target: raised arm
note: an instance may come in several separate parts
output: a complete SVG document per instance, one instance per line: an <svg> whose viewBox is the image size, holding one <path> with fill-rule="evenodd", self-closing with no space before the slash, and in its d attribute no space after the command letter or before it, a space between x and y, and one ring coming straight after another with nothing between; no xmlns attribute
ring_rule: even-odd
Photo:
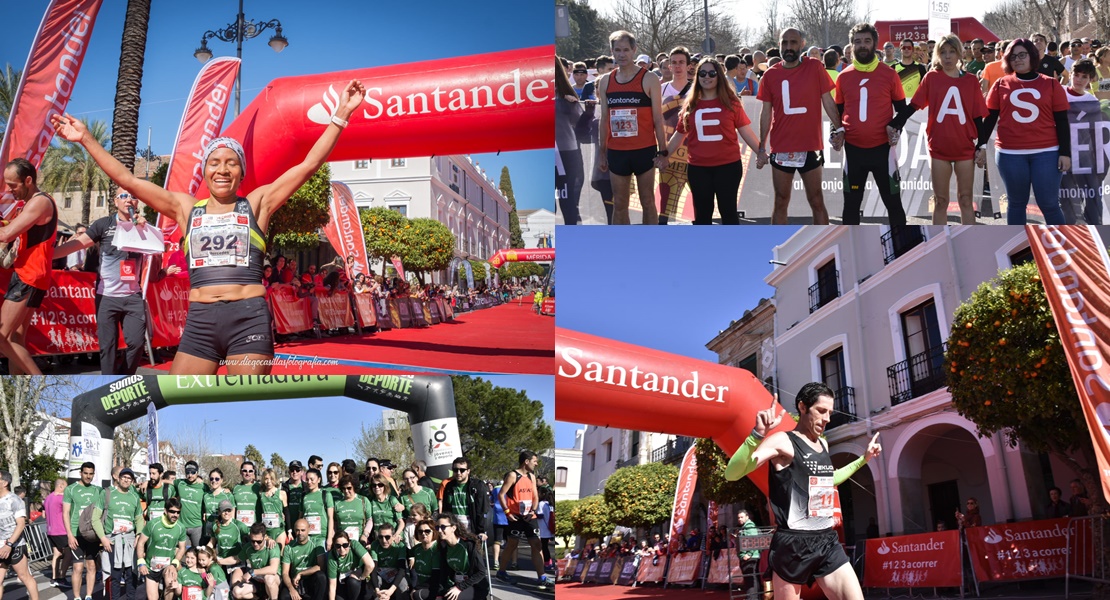
<svg viewBox="0 0 1110 600"><path fill-rule="evenodd" d="M184 221L195 199L187 194L172 192L150 182L137 177L98 143L88 132L85 124L70 115L61 116L55 115L50 118L58 136L68 141L80 144L112 181L136 195L158 212L180 223Z"/></svg>
<svg viewBox="0 0 1110 600"><path fill-rule="evenodd" d="M263 230L267 230L269 218L314 174L327 159L336 144L344 126L337 124L337 120L346 121L353 112L362 102L365 90L360 81L352 80L342 93L336 113L332 121L301 162L278 177L273 183L261 186L250 193L248 197L252 202L259 201L258 224Z"/></svg>

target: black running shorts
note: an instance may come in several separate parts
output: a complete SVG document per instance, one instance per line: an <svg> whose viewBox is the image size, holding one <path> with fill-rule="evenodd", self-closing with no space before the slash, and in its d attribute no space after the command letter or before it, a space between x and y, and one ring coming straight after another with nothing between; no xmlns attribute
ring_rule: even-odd
<svg viewBox="0 0 1110 600"><path fill-rule="evenodd" d="M623 176L639 175L649 171L653 168L657 150L656 146L651 146L640 149L624 151L611 149L607 150L608 171L612 174Z"/></svg>
<svg viewBox="0 0 1110 600"><path fill-rule="evenodd" d="M211 303L191 302L178 351L187 354L215 362L219 362L229 356L248 354L272 357L274 352L270 310L264 296L234 301L222 301Z"/></svg>
<svg viewBox="0 0 1110 600"><path fill-rule="evenodd" d="M825 577L850 561L839 541L836 530L830 529L817 531L795 531L779 530L774 533L770 548L769 561L772 571L789 583L800 585L812 585L817 578Z"/></svg>

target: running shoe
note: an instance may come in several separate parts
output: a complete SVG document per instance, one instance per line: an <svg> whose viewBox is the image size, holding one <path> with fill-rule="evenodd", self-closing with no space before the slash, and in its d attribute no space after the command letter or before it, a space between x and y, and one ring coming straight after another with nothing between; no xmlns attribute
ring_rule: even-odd
<svg viewBox="0 0 1110 600"><path fill-rule="evenodd" d="M511 579L508 575L504 570L499 570L496 574L496 578L502 581L507 583L511 583Z"/></svg>

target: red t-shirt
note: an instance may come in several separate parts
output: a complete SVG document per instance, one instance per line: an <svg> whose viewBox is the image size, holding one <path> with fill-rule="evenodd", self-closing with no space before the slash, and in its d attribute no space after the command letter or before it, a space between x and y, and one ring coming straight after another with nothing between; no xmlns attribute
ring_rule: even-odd
<svg viewBox="0 0 1110 600"><path fill-rule="evenodd" d="M928 147L931 156L940 160L951 161L973 160L978 133L973 119L987 117L988 111L979 86L979 81L975 74L964 72L958 77L949 77L942 71L929 71L922 81L911 102L912 106L918 109L929 107L926 130Z"/></svg>
<svg viewBox="0 0 1110 600"><path fill-rule="evenodd" d="M786 69L781 62L766 71L760 83L757 99L772 104L771 130L769 134L772 153L819 151L824 147L822 131L822 95L833 90L835 86L820 61L803 56L800 63L796 68Z"/></svg>
<svg viewBox="0 0 1110 600"><path fill-rule="evenodd" d="M740 102L733 103L731 111L726 109L718 97L711 100L702 99L686 118L680 118L677 127L678 132L686 135L686 141L689 163L693 165L710 167L733 163L741 159L737 128L749 125L750 121Z"/></svg>
<svg viewBox="0 0 1110 600"><path fill-rule="evenodd" d="M854 66L849 66L842 71L836 80L834 97L837 104L843 104L842 122L845 128L845 142L861 148L873 148L889 142L885 127L894 116L893 102L906 99L899 75L889 66L880 62L873 72L857 71Z"/></svg>
<svg viewBox="0 0 1110 600"><path fill-rule="evenodd" d="M1034 150L1052 148L1058 146L1053 112L1069 109L1066 94L1059 81L1040 74L1036 79L1027 81L1019 79L1012 73L1001 78L991 87L986 99L987 108L1000 111L997 132L996 147L1003 150Z"/></svg>

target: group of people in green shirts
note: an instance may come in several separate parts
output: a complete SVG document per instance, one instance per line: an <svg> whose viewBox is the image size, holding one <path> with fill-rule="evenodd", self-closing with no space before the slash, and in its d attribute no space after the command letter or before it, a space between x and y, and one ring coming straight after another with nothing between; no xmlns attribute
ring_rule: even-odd
<svg viewBox="0 0 1110 600"><path fill-rule="evenodd" d="M133 470L121 469L107 490L93 484L95 464L82 464L80 480L64 489L63 518L74 559L74 598L79 600L83 574L87 600L91 600L98 556L104 550L101 569L111 572L114 599L131 600L144 577L147 600L370 600L486 599L490 593L488 566L478 533L484 531L484 516L468 510L458 517L451 501L441 507L431 479L414 467L403 471L403 492L390 474L391 463L370 459L362 483L353 460L327 465L325 486L320 457L311 457L308 470L296 459L289 464L289 479L280 483L272 468L259 471L251 461L241 463L239 484L231 486L219 468L209 470L205 481L195 460L185 463L185 477L166 482L162 464L150 464L148 485L140 493Z"/></svg>

